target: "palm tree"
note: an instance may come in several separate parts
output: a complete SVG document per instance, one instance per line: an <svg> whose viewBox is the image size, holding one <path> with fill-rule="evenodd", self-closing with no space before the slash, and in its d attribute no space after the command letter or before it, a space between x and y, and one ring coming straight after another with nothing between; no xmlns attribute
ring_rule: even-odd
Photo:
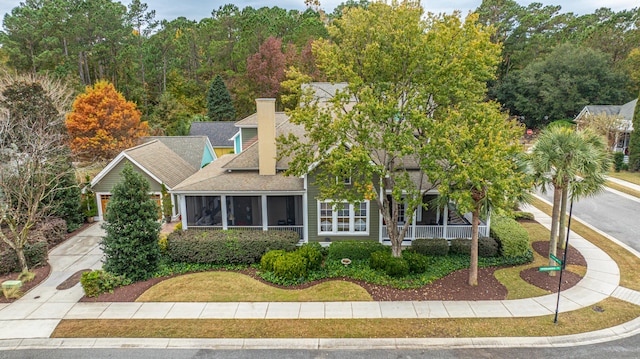
<svg viewBox="0 0 640 359"><path fill-rule="evenodd" d="M537 182L544 192L548 186L553 186L553 199L552 222L549 249L549 253L555 255L558 244L558 235L560 235L560 243L564 243L564 233L566 209L569 192L572 199L593 195L601 191L606 180L605 176L611 164L605 141L603 137L588 129L578 132L566 127L553 127L543 131L534 146L530 158L530 162ZM554 261L550 258L549 265L554 265ZM554 276L554 271L549 273Z"/></svg>

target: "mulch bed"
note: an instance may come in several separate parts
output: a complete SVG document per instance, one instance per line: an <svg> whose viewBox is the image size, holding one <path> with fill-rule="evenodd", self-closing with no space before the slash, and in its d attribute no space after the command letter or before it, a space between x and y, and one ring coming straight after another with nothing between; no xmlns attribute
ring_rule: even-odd
<svg viewBox="0 0 640 359"><path fill-rule="evenodd" d="M36 286L46 279L50 275L51 268L47 263L47 265L30 269L31 272L35 273L35 278L29 282L23 283L21 290L24 293ZM9 273L4 275L0 275L0 283L9 280L16 280L20 273L16 272L14 273ZM0 291L0 303L11 303L17 299L7 299Z"/></svg>
<svg viewBox="0 0 640 359"><path fill-rule="evenodd" d="M398 289L354 280L347 278L335 278L306 283L296 286L284 287L267 282L258 277L255 269L248 269L240 272L271 286L292 290L304 289L329 280L341 280L353 282L365 288L371 295L375 301L449 300L505 300L507 293L506 288L494 277L494 273L498 268L478 268L478 286L471 286L467 285L468 277L468 269L456 271L426 286L416 289ZM80 302L133 302L143 293L154 285L173 276L152 279L117 288L111 293L104 293L97 297L83 297ZM521 278L531 284L551 292L556 292L558 288L558 276L551 277L547 272L539 272L536 267L521 271ZM37 278L22 287L25 292L38 284L48 276L50 269L49 265L34 269ZM586 262L583 256L574 248L570 246L567 255L567 264L586 266ZM564 270L563 277L562 291L570 288L581 280L580 275ZM78 283L82 273L87 270L83 270L76 273L60 285L58 289L69 289ZM548 242L541 241L532 243L533 249L543 257L548 257ZM18 272L0 276L0 281L17 278ZM68 238L95 223L87 223L77 230L69 234ZM0 296L0 303L5 303L13 301ZM563 251L558 249L557 256L562 259Z"/></svg>

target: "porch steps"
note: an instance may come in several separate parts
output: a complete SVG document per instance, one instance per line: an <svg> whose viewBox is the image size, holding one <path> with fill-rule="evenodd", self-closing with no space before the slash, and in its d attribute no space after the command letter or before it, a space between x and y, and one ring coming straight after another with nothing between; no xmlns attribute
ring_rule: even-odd
<svg viewBox="0 0 640 359"><path fill-rule="evenodd" d="M470 223L465 219L459 215L456 211L450 210L448 212L448 224L459 225L469 225Z"/></svg>

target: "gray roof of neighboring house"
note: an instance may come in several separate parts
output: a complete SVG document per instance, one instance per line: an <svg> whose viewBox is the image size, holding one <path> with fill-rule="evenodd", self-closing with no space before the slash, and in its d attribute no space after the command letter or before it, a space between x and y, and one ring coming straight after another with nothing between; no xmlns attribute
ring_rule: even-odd
<svg viewBox="0 0 640 359"><path fill-rule="evenodd" d="M604 113L608 116L616 116L622 119L627 125L623 127L629 128L629 131L633 131L633 121L634 111L637 105L638 99L636 99L621 105L591 105L585 106L581 112L576 116L576 120L580 121L583 116L588 115L596 115Z"/></svg>
<svg viewBox="0 0 640 359"><path fill-rule="evenodd" d="M152 140L138 146L122 151L134 161L151 173L170 188L172 188L192 175L197 172L197 167L192 166L183 159L163 143L157 140Z"/></svg>
<svg viewBox="0 0 640 359"><path fill-rule="evenodd" d="M201 167L205 148L210 146L208 138L205 136L149 136L141 138L143 143L155 140L160 141L193 167L197 169Z"/></svg>
<svg viewBox="0 0 640 359"><path fill-rule="evenodd" d="M242 127L257 128L258 124L257 114L255 113L235 123L236 127ZM276 126L288 121L288 116L283 112L276 112L275 116L275 120Z"/></svg>
<svg viewBox="0 0 640 359"><path fill-rule="evenodd" d="M314 91L314 97L318 99L321 102L325 102L333 97L338 90L344 90L349 84L345 82L340 83L320 82L314 82L307 84L303 85L303 89L307 87L311 87Z"/></svg>
<svg viewBox="0 0 640 359"><path fill-rule="evenodd" d="M271 175L263 176L258 174L257 170L245 171L230 171L224 167L229 162L241 155L229 154L221 157L196 173L181 183L172 190L175 192L225 192L227 193L237 191L304 191L304 179L297 177L284 176L281 171L275 175Z"/></svg>
<svg viewBox="0 0 640 359"><path fill-rule="evenodd" d="M234 144L231 139L238 131L234 122L224 121L218 121L214 122L194 122L191 124L190 133L191 136L207 136L211 144L214 148L233 148Z"/></svg>

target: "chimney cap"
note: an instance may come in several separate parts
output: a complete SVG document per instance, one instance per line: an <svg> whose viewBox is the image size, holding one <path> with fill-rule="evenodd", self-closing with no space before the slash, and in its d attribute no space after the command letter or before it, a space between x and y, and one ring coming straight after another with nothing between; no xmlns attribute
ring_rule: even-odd
<svg viewBox="0 0 640 359"><path fill-rule="evenodd" d="M277 99L273 98L257 98L256 101L274 101Z"/></svg>

